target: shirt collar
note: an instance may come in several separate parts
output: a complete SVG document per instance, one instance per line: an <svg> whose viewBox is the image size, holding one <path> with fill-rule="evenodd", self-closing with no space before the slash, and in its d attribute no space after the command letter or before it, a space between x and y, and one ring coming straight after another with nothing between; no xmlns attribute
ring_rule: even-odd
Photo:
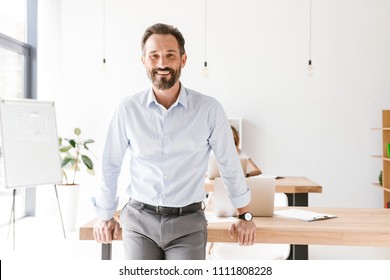
<svg viewBox="0 0 390 280"><path fill-rule="evenodd" d="M184 86L181 83L179 95L177 100L176 101L171 107L175 107L177 104L181 104L186 110L187 106L187 92ZM149 106L150 106L151 103L159 104L154 94L153 88L150 88L149 91L146 105Z"/></svg>

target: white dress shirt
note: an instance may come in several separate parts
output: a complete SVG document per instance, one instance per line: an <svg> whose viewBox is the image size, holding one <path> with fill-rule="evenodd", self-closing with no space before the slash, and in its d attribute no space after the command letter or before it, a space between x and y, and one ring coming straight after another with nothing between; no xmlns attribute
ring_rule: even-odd
<svg viewBox="0 0 390 280"><path fill-rule="evenodd" d="M205 199L204 183L210 151L213 150L219 166L222 178L227 188L233 204L237 208L247 205L250 200L250 192L245 180L237 152L234 143L230 124L220 103L213 98L186 88L181 85L180 93L176 102L168 110L158 103L152 89L141 92L123 99L115 112L109 125L102 160L102 181L97 196L93 200L98 218L108 220L112 218L118 206L117 189L117 183L125 153L129 150L130 156L130 181L126 191L128 195L138 201L153 205L176 207L181 207L195 202L199 202Z"/></svg>

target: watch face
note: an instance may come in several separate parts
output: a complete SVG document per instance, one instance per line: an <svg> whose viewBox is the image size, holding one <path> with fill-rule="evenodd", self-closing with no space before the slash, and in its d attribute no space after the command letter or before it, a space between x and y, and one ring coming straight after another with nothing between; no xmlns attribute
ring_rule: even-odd
<svg viewBox="0 0 390 280"><path fill-rule="evenodd" d="M252 220L252 214L247 212L247 214L246 212L244 217L246 221L248 221Z"/></svg>

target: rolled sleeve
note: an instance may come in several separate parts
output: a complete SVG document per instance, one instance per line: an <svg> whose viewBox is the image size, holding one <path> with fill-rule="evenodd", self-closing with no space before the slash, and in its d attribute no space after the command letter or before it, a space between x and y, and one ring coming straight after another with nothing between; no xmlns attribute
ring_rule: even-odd
<svg viewBox="0 0 390 280"><path fill-rule="evenodd" d="M96 199L94 196L92 199L92 203L97 217L102 220L106 220L106 221L110 220L114 217L117 207L118 207L119 199L116 199L115 203L113 208L104 208L97 206Z"/></svg>
<svg viewBox="0 0 390 280"><path fill-rule="evenodd" d="M248 205L251 199L251 193L249 188L247 188L247 190L243 193L240 195L232 197L230 197L232 203L235 208L240 208L244 207Z"/></svg>

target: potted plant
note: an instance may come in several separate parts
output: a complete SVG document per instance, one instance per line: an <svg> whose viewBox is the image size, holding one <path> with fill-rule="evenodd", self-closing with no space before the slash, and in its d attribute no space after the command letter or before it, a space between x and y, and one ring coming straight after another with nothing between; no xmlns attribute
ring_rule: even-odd
<svg viewBox="0 0 390 280"><path fill-rule="evenodd" d="M74 128L74 136L71 138L65 138L59 137L59 149L62 161L61 165L63 174L63 184L58 185L59 199L61 202L61 209L64 225L67 231L74 231L76 228L77 212L78 208L79 192L80 187L76 180L76 175L84 169L91 175L95 175L94 163L91 158L92 154L89 149L88 145L94 143L95 141L91 139L84 139L80 136L81 132L80 128Z"/></svg>
<svg viewBox="0 0 390 280"><path fill-rule="evenodd" d="M67 185L75 185L77 172L81 171L81 164L85 167L87 172L94 176L95 173L94 168L94 164L89 155L91 155L88 145L95 142L94 140L90 139L85 140L80 137L81 131L79 128L75 128L74 131L75 138L64 138L59 137L59 147L62 159L62 166L64 178Z"/></svg>

